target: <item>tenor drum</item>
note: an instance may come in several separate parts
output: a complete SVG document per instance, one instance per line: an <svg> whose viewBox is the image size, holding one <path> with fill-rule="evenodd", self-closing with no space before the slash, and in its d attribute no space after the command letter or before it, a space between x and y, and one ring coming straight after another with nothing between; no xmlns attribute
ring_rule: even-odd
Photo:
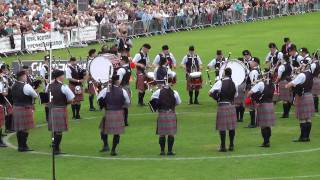
<svg viewBox="0 0 320 180"><path fill-rule="evenodd" d="M147 72L146 75L146 83L149 85L153 86L157 84L155 80L155 73L153 72Z"/></svg>
<svg viewBox="0 0 320 180"><path fill-rule="evenodd" d="M248 72L247 66L246 68L245 64L238 60L230 60L226 62L220 67L219 74L220 80L224 75L224 70L227 68L231 68L232 72L232 79L236 86L238 86L242 84L245 80Z"/></svg>
<svg viewBox="0 0 320 180"><path fill-rule="evenodd" d="M112 78L114 69L110 59L109 59L105 56L99 56L94 59L93 59L89 65L89 71L90 75L94 81L98 83L103 84L109 83L109 80Z"/></svg>
<svg viewBox="0 0 320 180"><path fill-rule="evenodd" d="M191 84L189 85L194 86L201 86L202 84L202 73L200 72L193 72L189 74L190 82Z"/></svg>
<svg viewBox="0 0 320 180"><path fill-rule="evenodd" d="M176 79L176 72L172 71L169 71L168 74L168 82L172 84L176 84L177 80Z"/></svg>

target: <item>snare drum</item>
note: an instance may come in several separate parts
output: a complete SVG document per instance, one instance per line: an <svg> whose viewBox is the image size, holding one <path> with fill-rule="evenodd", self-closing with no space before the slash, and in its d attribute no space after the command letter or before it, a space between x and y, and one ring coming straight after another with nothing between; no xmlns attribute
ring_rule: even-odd
<svg viewBox="0 0 320 180"><path fill-rule="evenodd" d="M177 80L176 79L176 72L172 71L169 71L168 74L168 82L172 84L176 84Z"/></svg>
<svg viewBox="0 0 320 180"><path fill-rule="evenodd" d="M189 74L190 84L190 85L194 87L198 86L202 86L202 73L200 72L193 72Z"/></svg>
<svg viewBox="0 0 320 180"><path fill-rule="evenodd" d="M147 72L146 75L146 83L150 86L155 86L157 84L155 80L155 73L153 72Z"/></svg>

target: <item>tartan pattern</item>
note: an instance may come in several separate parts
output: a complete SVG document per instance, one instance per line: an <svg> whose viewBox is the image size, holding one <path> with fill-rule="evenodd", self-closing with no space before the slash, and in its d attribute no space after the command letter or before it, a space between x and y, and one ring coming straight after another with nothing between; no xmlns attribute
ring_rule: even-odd
<svg viewBox="0 0 320 180"><path fill-rule="evenodd" d="M296 96L295 100L296 112L296 117L301 121L311 119L315 111L314 107L314 103L313 96L311 93L305 93L302 97Z"/></svg>
<svg viewBox="0 0 320 180"><path fill-rule="evenodd" d="M199 85L193 85L192 80L191 82L192 77L191 79L187 74L187 83L186 84L188 92L189 91L196 90L200 90L202 87L202 77L201 80L201 84Z"/></svg>
<svg viewBox="0 0 320 180"><path fill-rule="evenodd" d="M68 131L68 114L67 107L51 107L49 112L49 117L48 130L51 131L52 131L52 127L53 125L54 132L61 132Z"/></svg>
<svg viewBox="0 0 320 180"><path fill-rule="evenodd" d="M124 111L122 110L117 110L113 111L109 110L106 110L105 115L102 119L102 120L99 127L101 131L102 132L106 134L115 134L113 135L123 134L124 132L125 127L124 124Z"/></svg>
<svg viewBox="0 0 320 180"><path fill-rule="evenodd" d="M137 70L136 77L137 75L136 85L136 89L143 92L144 91L145 91L147 87L146 88L145 80L146 76L145 78L145 74L138 71Z"/></svg>
<svg viewBox="0 0 320 180"><path fill-rule="evenodd" d="M274 107L273 103L261 103L256 105L257 109L257 116L256 120L257 122L257 126L262 127L270 127L275 125L275 121L276 119L274 111Z"/></svg>
<svg viewBox="0 0 320 180"><path fill-rule="evenodd" d="M236 128L237 124L236 110L234 105L228 104L219 104L218 106L216 118L216 130L222 131L229 130L233 130Z"/></svg>
<svg viewBox="0 0 320 180"><path fill-rule="evenodd" d="M292 102L293 98L293 95L292 90L285 88L285 86L288 82L287 80L283 80L279 82L279 100L283 101Z"/></svg>
<svg viewBox="0 0 320 180"><path fill-rule="evenodd" d="M238 86L238 95L239 96L235 97L234 102L235 105L240 105L244 104L245 98L246 98L245 93L245 89L246 85L247 84L243 83L242 84Z"/></svg>
<svg viewBox="0 0 320 180"><path fill-rule="evenodd" d="M157 129L156 134L159 135L175 135L177 132L177 120L176 113L173 111L162 111L160 110L158 114L157 123Z"/></svg>
<svg viewBox="0 0 320 180"><path fill-rule="evenodd" d="M313 80L312 93L314 95L320 95L320 78L319 77L315 77Z"/></svg>
<svg viewBox="0 0 320 180"><path fill-rule="evenodd" d="M80 85L81 87L81 94L75 94L75 88L76 86L72 84L69 84L69 87L73 93L74 93L75 97L73 101L73 104L75 104L79 103L84 100L83 93L83 89L82 85Z"/></svg>
<svg viewBox="0 0 320 180"><path fill-rule="evenodd" d="M88 93L91 95L95 95L96 91L95 92L94 84L93 83L89 83L88 81Z"/></svg>
<svg viewBox="0 0 320 180"><path fill-rule="evenodd" d="M32 106L13 106L13 122L14 130L16 131L27 130L31 129L35 127L34 120L34 116L33 111L34 113L34 107Z"/></svg>
<svg viewBox="0 0 320 180"><path fill-rule="evenodd" d="M5 120L5 110L3 105L0 105L0 130L1 128L4 124Z"/></svg>

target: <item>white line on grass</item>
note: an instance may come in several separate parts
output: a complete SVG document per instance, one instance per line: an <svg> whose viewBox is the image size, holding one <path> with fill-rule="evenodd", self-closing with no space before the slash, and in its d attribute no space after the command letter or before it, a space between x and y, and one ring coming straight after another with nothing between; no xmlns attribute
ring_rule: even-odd
<svg viewBox="0 0 320 180"><path fill-rule="evenodd" d="M0 180L44 180L42 179L37 178L35 179L30 179L20 178L6 177L0 177Z"/></svg>
<svg viewBox="0 0 320 180"><path fill-rule="evenodd" d="M266 178L268 177L264 178L244 178L242 179L236 178L236 180L267 180L282 179L300 179L309 178L320 177L320 175L304 175L302 176L296 176L280 177L270 177Z"/></svg>

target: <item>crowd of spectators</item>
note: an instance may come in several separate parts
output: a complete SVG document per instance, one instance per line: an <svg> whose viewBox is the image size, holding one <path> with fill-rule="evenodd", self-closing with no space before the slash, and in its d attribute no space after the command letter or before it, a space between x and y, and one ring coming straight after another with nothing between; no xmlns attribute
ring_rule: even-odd
<svg viewBox="0 0 320 180"><path fill-rule="evenodd" d="M62 31L71 29L78 26L82 27L107 24L111 24L116 29L118 25L125 23L139 21L143 22L143 31L148 32L151 21L159 21L162 27L161 29L167 30L173 27L168 27L169 17L175 17L175 22L182 21L186 26L190 26L196 21L201 20L201 15L206 14L206 20L210 21L215 18L214 14L225 13L227 18L230 11L235 12L239 19L245 19L247 13L249 8L263 7L267 9L271 7L281 8L285 8L289 11L294 7L299 7L309 3L312 7L316 0L191 0L187 1L179 0L174 1L167 0L161 1L157 0L149 1L134 0L130 1L102 0L89 1L88 9L84 11L78 11L75 2L68 0L54 0L53 11L53 22L50 23L51 15L49 1L45 0L5 0L0 2L0 37L14 34L39 33L50 31L51 28Z"/></svg>

